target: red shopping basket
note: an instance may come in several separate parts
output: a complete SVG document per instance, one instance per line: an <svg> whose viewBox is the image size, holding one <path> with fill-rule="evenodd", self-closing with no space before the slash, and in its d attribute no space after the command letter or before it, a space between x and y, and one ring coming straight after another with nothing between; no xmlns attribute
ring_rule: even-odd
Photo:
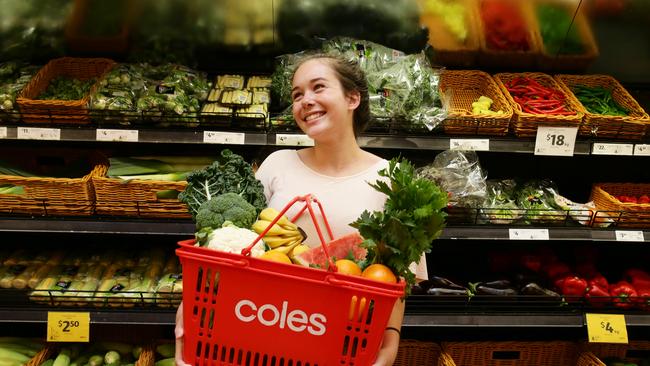
<svg viewBox="0 0 650 366"><path fill-rule="evenodd" d="M195 365L307 366L348 365L369 365L374 361L395 301L404 294L404 282L393 284L374 281L359 277L335 273L335 267L324 270L269 261L250 257L250 250L266 233L262 233L242 254L227 253L194 246L194 240L181 241L176 252L182 263L184 284L183 297L183 318L185 334L183 354L185 362ZM306 202L302 212L308 209L319 235L324 242L311 206L312 200L318 204L324 219L324 214L319 202L310 196L296 198L283 209L282 215L297 201ZM326 228L331 237L331 231L325 219Z"/></svg>

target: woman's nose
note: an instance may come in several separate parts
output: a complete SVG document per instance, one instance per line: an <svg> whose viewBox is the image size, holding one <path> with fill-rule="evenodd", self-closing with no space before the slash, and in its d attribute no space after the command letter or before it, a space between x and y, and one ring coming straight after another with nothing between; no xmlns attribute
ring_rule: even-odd
<svg viewBox="0 0 650 366"><path fill-rule="evenodd" d="M313 94L309 92L308 92L303 95L302 102L303 106L313 106L314 104Z"/></svg>

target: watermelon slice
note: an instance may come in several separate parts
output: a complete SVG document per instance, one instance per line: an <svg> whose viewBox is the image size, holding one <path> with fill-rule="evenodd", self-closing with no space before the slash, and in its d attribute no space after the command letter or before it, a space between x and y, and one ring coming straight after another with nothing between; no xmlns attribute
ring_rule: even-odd
<svg viewBox="0 0 650 366"><path fill-rule="evenodd" d="M357 232L340 237L326 244L329 254L334 260L347 258L357 261L365 259L367 253L366 249L361 247L360 245L363 239L358 232ZM304 266L320 268L326 269L328 267L326 255L322 246L318 246L296 256L295 255L295 260L300 264Z"/></svg>

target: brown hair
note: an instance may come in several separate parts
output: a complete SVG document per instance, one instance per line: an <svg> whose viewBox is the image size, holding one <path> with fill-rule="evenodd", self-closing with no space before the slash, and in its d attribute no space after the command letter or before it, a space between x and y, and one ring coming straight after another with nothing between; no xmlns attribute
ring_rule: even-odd
<svg viewBox="0 0 650 366"><path fill-rule="evenodd" d="M364 131L371 119L370 113L369 102L368 84L364 73L356 62L349 60L337 55L319 53L308 55L300 59L295 66L292 77L292 81L299 67L308 61L317 59L326 61L331 67L340 82L345 93L349 94L356 91L360 94L360 101L358 107L354 110L353 117L353 125L354 135L357 136Z"/></svg>

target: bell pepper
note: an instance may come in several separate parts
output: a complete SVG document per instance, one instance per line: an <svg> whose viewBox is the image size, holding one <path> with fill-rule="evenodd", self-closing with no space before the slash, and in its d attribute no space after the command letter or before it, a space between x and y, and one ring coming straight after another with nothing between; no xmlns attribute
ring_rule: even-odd
<svg viewBox="0 0 650 366"><path fill-rule="evenodd" d="M575 301L584 296L587 290L588 286L587 281L577 276L567 276L562 283L561 290L562 294L567 301L571 300Z"/></svg>
<svg viewBox="0 0 650 366"><path fill-rule="evenodd" d="M625 271L624 278L629 282L635 287L646 287L650 288L650 275L645 271L641 269L632 268Z"/></svg>
<svg viewBox="0 0 650 366"><path fill-rule="evenodd" d="M634 300L636 302L637 294L635 288L629 282L625 281L620 281L616 283L611 285L610 284L609 292L613 299L614 305L620 308L627 309L632 308Z"/></svg>
<svg viewBox="0 0 650 366"><path fill-rule="evenodd" d="M602 307L610 301L610 295L608 291L608 287L602 287L597 284L590 284L585 295L586 299L592 306L597 307Z"/></svg>
<svg viewBox="0 0 650 366"><path fill-rule="evenodd" d="M609 284L607 280L602 274L598 273L597 273L588 278L588 283L589 287L596 286L606 290L609 288Z"/></svg>
<svg viewBox="0 0 650 366"><path fill-rule="evenodd" d="M528 255L523 255L521 258L521 264L523 268L529 270L533 272L538 272L541 270L542 266L542 260L540 256L536 255L526 254Z"/></svg>
<svg viewBox="0 0 650 366"><path fill-rule="evenodd" d="M546 266L545 271L547 275L551 280L555 280L560 277L565 277L563 276L569 273L570 273L570 268L565 264L561 262L557 262L553 263L550 263L550 264Z"/></svg>
<svg viewBox="0 0 650 366"><path fill-rule="evenodd" d="M638 287L636 288L637 292L637 295L636 302L638 305L642 310L650 310L650 287Z"/></svg>

